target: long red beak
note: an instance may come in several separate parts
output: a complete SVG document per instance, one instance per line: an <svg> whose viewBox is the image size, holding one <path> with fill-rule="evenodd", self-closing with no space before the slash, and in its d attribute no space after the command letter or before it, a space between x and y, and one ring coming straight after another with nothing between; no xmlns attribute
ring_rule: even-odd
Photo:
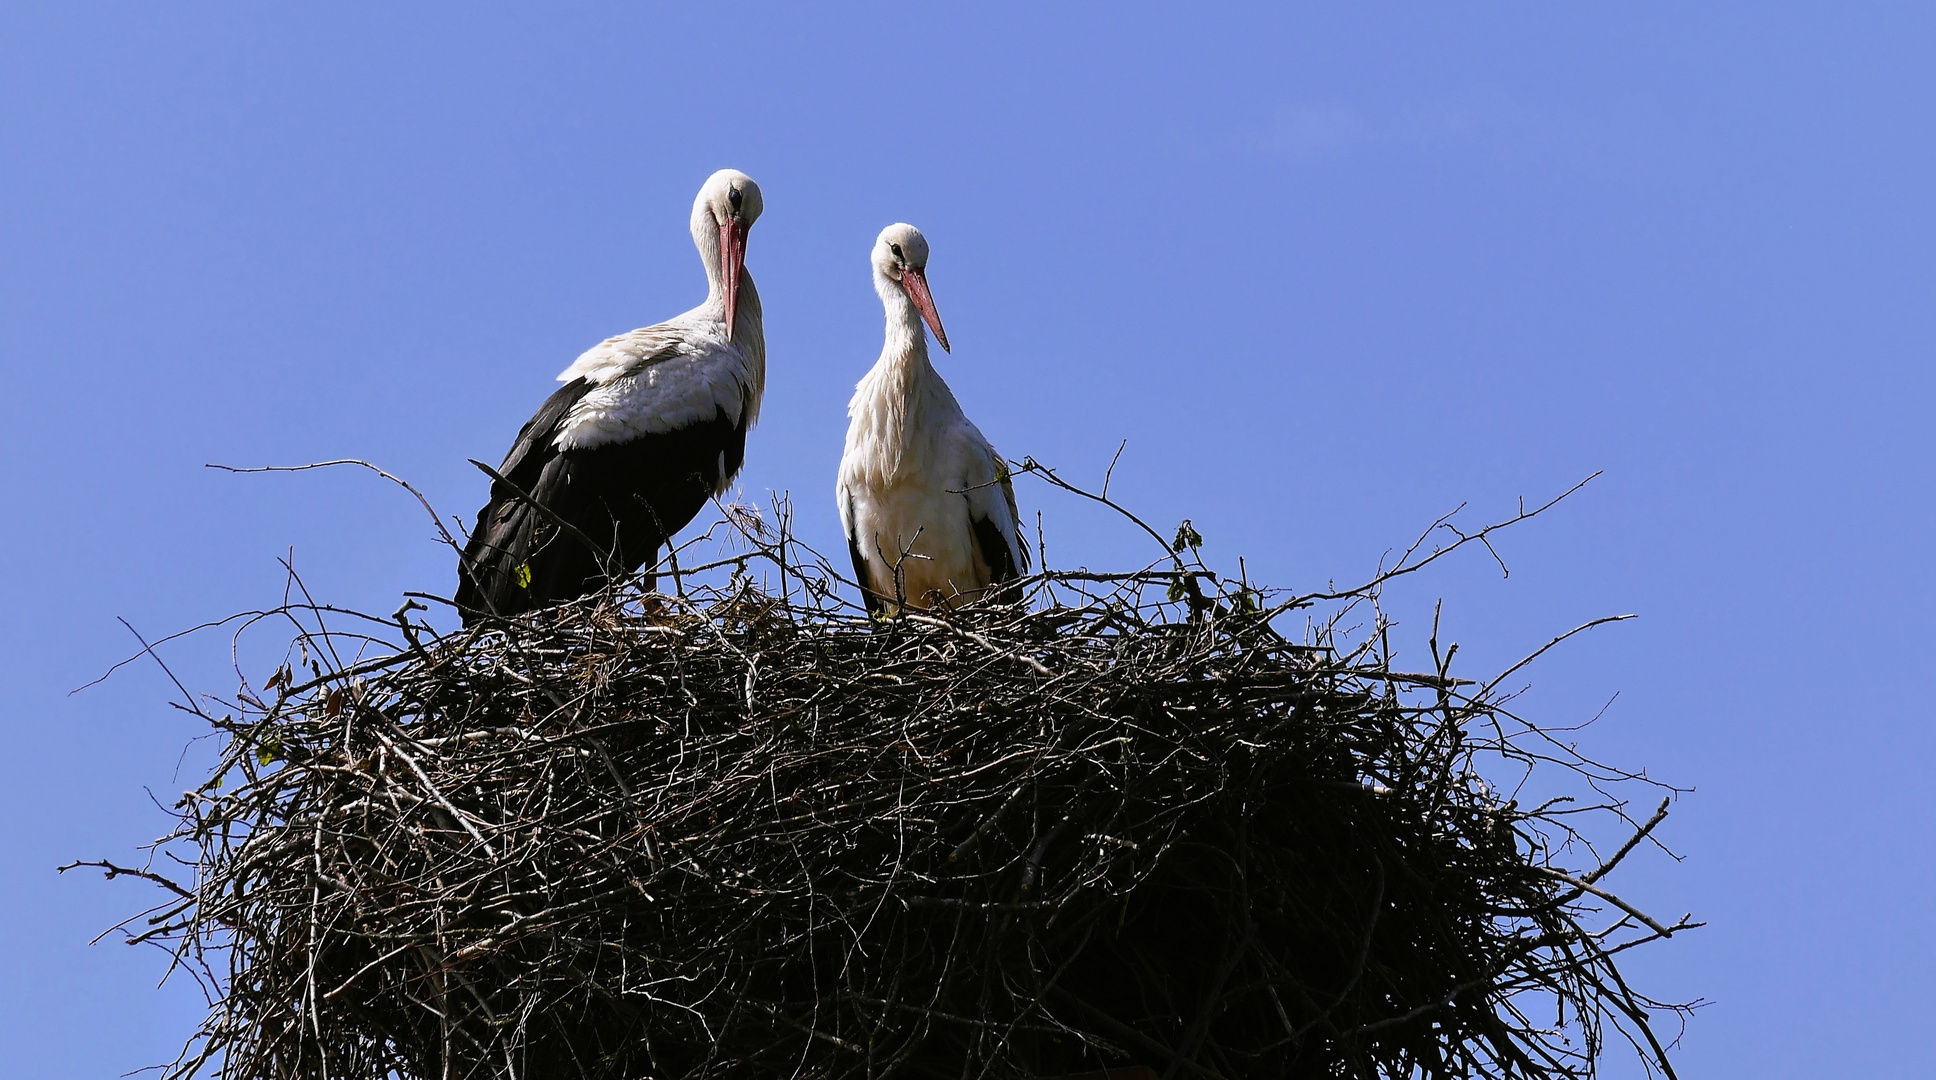
<svg viewBox="0 0 1936 1080"><path fill-rule="evenodd" d="M728 341L733 340L736 321L737 299L745 261L749 224L730 219L719 228L720 257L724 279L726 336Z"/></svg>
<svg viewBox="0 0 1936 1080"><path fill-rule="evenodd" d="M923 269L909 267L903 271L901 279L903 287L932 331L944 351L951 351L944 329L933 302Z"/></svg>

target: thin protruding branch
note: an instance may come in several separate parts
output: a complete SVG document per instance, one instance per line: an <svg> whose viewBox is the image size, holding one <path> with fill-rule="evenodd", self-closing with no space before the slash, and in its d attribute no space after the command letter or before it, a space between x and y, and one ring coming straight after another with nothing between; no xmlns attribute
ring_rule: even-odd
<svg viewBox="0 0 1936 1080"><path fill-rule="evenodd" d="M440 516L423 493L407 481L366 460L358 459L337 459L292 466L269 466L239 467L209 462L205 467L235 473L297 472L348 465L364 468L401 487L414 497L430 517L444 544L461 556L463 548L444 525Z"/></svg>

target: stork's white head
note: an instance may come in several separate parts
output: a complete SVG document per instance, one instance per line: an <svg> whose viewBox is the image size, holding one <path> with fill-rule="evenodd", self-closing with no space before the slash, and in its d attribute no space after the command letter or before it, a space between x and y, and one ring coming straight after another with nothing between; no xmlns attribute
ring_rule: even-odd
<svg viewBox="0 0 1936 1080"><path fill-rule="evenodd" d="M905 296L925 320L944 351L949 350L949 343L934 304L925 275L929 254L929 246L923 234L911 224L897 223L889 226L880 233L872 253L877 288L886 302L893 303L897 293Z"/></svg>
<svg viewBox="0 0 1936 1080"><path fill-rule="evenodd" d="M740 282L744 269L747 240L751 226L764 210L760 187L747 174L731 169L723 169L710 176L698 193L692 210L691 229L695 241L710 267L716 255L719 272L719 284L724 294L726 337L731 340L735 323Z"/></svg>

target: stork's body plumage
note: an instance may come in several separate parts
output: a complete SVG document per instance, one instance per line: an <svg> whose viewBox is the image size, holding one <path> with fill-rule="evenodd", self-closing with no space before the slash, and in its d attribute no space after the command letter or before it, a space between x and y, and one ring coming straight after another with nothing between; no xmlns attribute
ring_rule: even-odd
<svg viewBox="0 0 1936 1080"><path fill-rule="evenodd" d="M765 358L760 300L743 262L747 232L762 208L759 188L744 174L724 169L708 180L694 203L691 225L710 283L704 303L670 320L609 339L586 351L558 377L563 384L525 425L503 463L462 558L456 599L468 622L485 615L510 615L580 597L656 558L658 548L728 485L742 464L746 433L758 419L764 384Z"/></svg>
<svg viewBox="0 0 1936 1080"><path fill-rule="evenodd" d="M886 340L880 359L860 382L849 407L850 424L835 493L855 572L871 611L970 602L999 592L997 587L1018 577L1029 565L1012 488L1002 459L962 410L953 393L930 362L922 320L925 316L945 350L948 343L926 287L926 240L911 226L895 225L882 232L874 251L875 284L886 310Z"/></svg>

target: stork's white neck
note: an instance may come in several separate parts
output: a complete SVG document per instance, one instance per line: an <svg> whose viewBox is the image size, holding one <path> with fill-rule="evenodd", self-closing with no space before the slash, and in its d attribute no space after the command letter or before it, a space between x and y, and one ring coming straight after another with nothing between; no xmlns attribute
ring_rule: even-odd
<svg viewBox="0 0 1936 1080"><path fill-rule="evenodd" d="M860 383L850 404L849 461L878 485L890 484L903 469L925 469L934 435L960 412L953 395L930 361L926 331L919 312L899 283L877 272L875 283L885 309L885 340L880 358Z"/></svg>
<svg viewBox="0 0 1936 1080"><path fill-rule="evenodd" d="M719 230L708 213L702 217L696 213L692 231L695 245L701 256L709 287L708 302L723 304L724 288L724 272L721 258Z"/></svg>
<svg viewBox="0 0 1936 1080"><path fill-rule="evenodd" d="M746 420L749 428L757 422L764 389L765 363L762 303L750 269L741 268L734 324L731 335L732 343L745 359L751 392L750 413ZM692 314L723 327L725 315L725 275L721 257L719 228L712 215L701 206L696 205L691 222L691 232L707 277L708 296Z"/></svg>
<svg viewBox="0 0 1936 1080"><path fill-rule="evenodd" d="M876 394L881 403L896 419L892 440L898 443L906 441L908 429L920 429L930 406L934 404L932 390L937 386L952 400L930 360L926 329L918 309L899 283L878 273L875 281L885 309L884 347L870 381L877 381Z"/></svg>
<svg viewBox="0 0 1936 1080"><path fill-rule="evenodd" d="M735 342L759 342L763 358L763 311L759 294L749 270L743 269L740 277L734 331ZM714 265L718 260L716 254L708 266L709 291L701 309L711 318L724 324L724 296L723 275L714 272Z"/></svg>
<svg viewBox="0 0 1936 1080"><path fill-rule="evenodd" d="M917 376L933 374L928 352L926 327L916 306L899 284L883 276L878 279L878 287L885 309L885 343L879 363L897 365L907 368Z"/></svg>
<svg viewBox="0 0 1936 1080"><path fill-rule="evenodd" d="M696 214L693 230L695 245L701 257L708 284L708 294L700 309L723 324L725 296L725 277L719 247L719 232L708 213L702 223ZM757 341L763 324L763 313L760 298L749 269L742 266L734 331L734 339L744 339L750 332Z"/></svg>

